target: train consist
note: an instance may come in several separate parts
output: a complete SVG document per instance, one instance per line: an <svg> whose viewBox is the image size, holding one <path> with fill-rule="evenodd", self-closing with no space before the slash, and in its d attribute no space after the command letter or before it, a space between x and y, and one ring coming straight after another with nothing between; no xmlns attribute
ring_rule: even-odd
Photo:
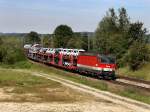
<svg viewBox="0 0 150 112"><path fill-rule="evenodd" d="M86 74L90 75L95 76L102 79L115 79L115 72L116 66L115 59L109 56L92 53L88 53L84 51L86 50L80 49L73 49L55 48L44 48L40 45L38 44L36 44L32 46L30 45L25 45L24 47L26 54L26 55L28 58L38 62L40 62L54 66L68 70L72 71Z"/></svg>

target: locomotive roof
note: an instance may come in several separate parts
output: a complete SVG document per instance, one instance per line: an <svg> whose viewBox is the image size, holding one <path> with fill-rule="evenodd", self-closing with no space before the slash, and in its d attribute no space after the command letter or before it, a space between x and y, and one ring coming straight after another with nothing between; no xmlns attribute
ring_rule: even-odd
<svg viewBox="0 0 150 112"><path fill-rule="evenodd" d="M100 54L96 53L85 52L81 52L83 53L80 53L80 55L84 55L91 56L98 56Z"/></svg>
<svg viewBox="0 0 150 112"><path fill-rule="evenodd" d="M108 54L110 55L101 54L93 52L81 52L80 55L91 56L99 56L97 57L106 56L115 58L115 56Z"/></svg>

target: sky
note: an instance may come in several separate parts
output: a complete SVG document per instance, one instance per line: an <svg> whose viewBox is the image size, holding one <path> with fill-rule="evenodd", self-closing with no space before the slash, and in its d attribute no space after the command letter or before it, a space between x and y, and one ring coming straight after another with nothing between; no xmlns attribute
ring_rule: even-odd
<svg viewBox="0 0 150 112"><path fill-rule="evenodd" d="M92 32L96 30L98 24L105 15L109 8L115 8L117 12L119 8L124 7L127 9L128 14L132 22L140 21L144 23L144 27L146 27L149 31L150 29L150 0L0 0L0 32L7 33L27 33L31 31L35 31L39 33L53 33L56 27L61 24L65 24L71 27L72 28L74 32L78 32L85 31Z"/></svg>

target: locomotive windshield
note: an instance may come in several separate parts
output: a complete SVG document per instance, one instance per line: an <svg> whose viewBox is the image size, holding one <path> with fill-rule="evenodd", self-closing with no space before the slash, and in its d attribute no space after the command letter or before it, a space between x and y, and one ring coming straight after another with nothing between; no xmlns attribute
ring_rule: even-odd
<svg viewBox="0 0 150 112"><path fill-rule="evenodd" d="M107 56L103 55L99 57L101 61L101 63L111 64L115 64L115 59L109 56Z"/></svg>

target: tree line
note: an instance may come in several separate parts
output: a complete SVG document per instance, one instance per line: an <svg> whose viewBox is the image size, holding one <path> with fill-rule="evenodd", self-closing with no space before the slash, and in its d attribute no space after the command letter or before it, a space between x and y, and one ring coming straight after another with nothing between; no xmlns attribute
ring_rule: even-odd
<svg viewBox="0 0 150 112"><path fill-rule="evenodd" d="M92 42L92 39L90 39L86 36L88 34L85 34L85 36L84 37L81 33L77 33L73 32L72 28L66 25L59 25L55 30L53 34L46 34L42 36L39 36L37 32L32 31L28 34L26 35L24 39L24 43L28 44L32 44L39 43L43 45L43 47L65 48L75 48L88 50L88 41Z"/></svg>
<svg viewBox="0 0 150 112"><path fill-rule="evenodd" d="M118 9L117 14L116 11L112 8L110 8L106 13L106 14L100 22L95 32L93 37L90 38L84 37L81 34L73 32L72 28L66 25L61 25L57 27L52 35L48 34L41 38L39 36L36 32L30 32L25 38L25 43L29 43L31 44L38 43L42 43L44 47L66 48L80 48L94 52L97 52L101 54L111 54L117 58L117 63L119 67L128 66L129 66L131 70L136 70L142 67L145 63L149 61L149 50L147 46L147 37L146 35L147 31L145 27L144 29L143 23L138 21L136 22L131 22L130 17L129 17L125 8L122 8Z"/></svg>

